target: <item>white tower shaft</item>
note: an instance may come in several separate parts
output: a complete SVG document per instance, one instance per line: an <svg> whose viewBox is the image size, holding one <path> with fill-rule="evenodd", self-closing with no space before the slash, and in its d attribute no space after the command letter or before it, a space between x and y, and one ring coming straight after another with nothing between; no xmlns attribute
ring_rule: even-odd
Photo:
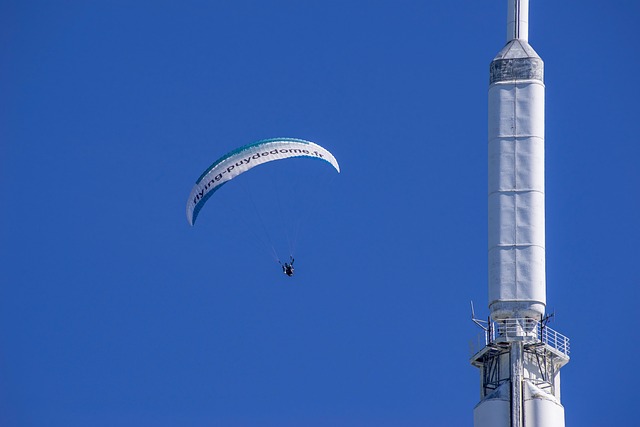
<svg viewBox="0 0 640 427"><path fill-rule="evenodd" d="M527 41L528 33L528 0L509 0L508 27L510 33L508 42L490 64L488 143L489 156L488 163L489 178L488 183L489 305L493 320L520 317L528 317L540 319L544 316L546 300L545 264L544 183L544 103L543 62Z"/></svg>
<svg viewBox="0 0 640 427"><path fill-rule="evenodd" d="M489 178L488 183L489 304L493 319L520 317L531 317L539 319L544 315L546 300L545 270L544 153L544 103L543 62L525 40L512 39L491 63L489 96L488 163Z"/></svg>
<svg viewBox="0 0 640 427"><path fill-rule="evenodd" d="M490 318L485 337L485 347L473 355L471 363L481 371L481 399L474 411L474 427L564 427L564 410L560 402L560 384L559 369L569 361L567 339L544 325L546 298L545 247L544 141L544 112L545 94L543 61L528 43L528 0L509 0L507 25L508 35L506 45L491 62L488 110L488 278Z"/></svg>

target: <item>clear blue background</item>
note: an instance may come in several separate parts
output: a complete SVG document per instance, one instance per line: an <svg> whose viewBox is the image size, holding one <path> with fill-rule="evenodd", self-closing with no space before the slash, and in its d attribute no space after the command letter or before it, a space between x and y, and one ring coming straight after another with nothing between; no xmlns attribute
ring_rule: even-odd
<svg viewBox="0 0 640 427"><path fill-rule="evenodd" d="M506 42L506 0L423 1L59 1L1 0L0 17L0 426L79 426L472 426L472 411L479 398L479 372L469 364L469 342L480 332L470 319L469 301L474 299L478 316L487 316L486 159L488 63ZM571 338L571 361L562 371L562 396L568 427L637 425L640 192L638 1L531 1L530 42L546 62L547 294L549 311L557 313L551 327ZM274 187L256 171L240 186L227 186L207 205L193 229L185 221L185 202L194 181L215 158L240 145L276 135L310 139L334 152L343 171L315 188L314 179L305 177L313 190L291 201L281 183ZM247 188L261 204L279 197L310 212L297 244L297 275L289 280L236 216L245 209ZM301 168L303 173L323 166L310 161Z"/></svg>

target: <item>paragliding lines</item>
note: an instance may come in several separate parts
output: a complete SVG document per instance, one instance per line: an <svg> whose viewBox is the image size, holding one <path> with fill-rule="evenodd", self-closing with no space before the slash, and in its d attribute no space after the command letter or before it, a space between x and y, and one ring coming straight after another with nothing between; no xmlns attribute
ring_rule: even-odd
<svg viewBox="0 0 640 427"><path fill-rule="evenodd" d="M280 262L280 257L279 257L268 229L265 224L263 217L260 212L251 194L243 184L243 188L252 206L254 212L258 219L263 232L267 239L267 244L264 245L269 248L270 248L272 256L276 262Z"/></svg>
<svg viewBox="0 0 640 427"><path fill-rule="evenodd" d="M190 225L194 224L202 208L216 191L229 181L249 170L259 165L277 160L299 157L313 158L328 163L339 173L340 168L336 159L330 152L318 145L308 141L290 138L278 138L259 141L239 148L228 153L217 160L201 174L194 186L187 201L186 211L187 219ZM251 191L242 185L246 196L243 200L248 200L260 226L261 232L256 230L256 223L251 224L244 215L247 212L239 212L235 217L240 217L246 226L246 230L253 234L255 240L267 249L271 254L276 262L287 267L280 260L271 235L270 230L265 221L262 210L257 206ZM287 207L296 204L291 202L298 199L292 196L288 183L281 195L280 187L274 185L281 222L284 227L289 251L290 265L292 265L295 248L303 219L298 214L291 218L284 218L282 194L287 194ZM293 187L301 186L298 178L288 176L289 183L293 183ZM230 207L238 207L231 205L225 205L223 209ZM311 210L309 206L304 210Z"/></svg>

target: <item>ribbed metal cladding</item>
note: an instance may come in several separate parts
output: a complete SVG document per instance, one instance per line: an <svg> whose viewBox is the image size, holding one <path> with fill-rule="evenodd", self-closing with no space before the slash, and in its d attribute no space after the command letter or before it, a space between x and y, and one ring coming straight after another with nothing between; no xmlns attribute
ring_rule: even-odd
<svg viewBox="0 0 640 427"><path fill-rule="evenodd" d="M543 61L525 39L513 39L506 44L491 62L488 108L488 175L488 229L489 305L492 319L497 320L518 317L528 317L539 319L544 316L546 303L544 197L544 102Z"/></svg>
<svg viewBox="0 0 640 427"><path fill-rule="evenodd" d="M511 59L497 59L491 62L490 67L490 84L503 81L522 80L535 80L544 81L544 65L542 59L538 58L515 58Z"/></svg>

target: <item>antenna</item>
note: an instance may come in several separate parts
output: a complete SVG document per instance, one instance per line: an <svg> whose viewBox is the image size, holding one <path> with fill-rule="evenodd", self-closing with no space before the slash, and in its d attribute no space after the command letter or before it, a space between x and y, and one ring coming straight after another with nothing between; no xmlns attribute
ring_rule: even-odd
<svg viewBox="0 0 640 427"><path fill-rule="evenodd" d="M507 42L517 39L528 41L529 5L529 0L509 0L507 27Z"/></svg>
<svg viewBox="0 0 640 427"><path fill-rule="evenodd" d="M473 322L485 331L485 332L489 330L489 321L480 320L475 317L474 306L472 299L470 302L471 308L471 317Z"/></svg>

